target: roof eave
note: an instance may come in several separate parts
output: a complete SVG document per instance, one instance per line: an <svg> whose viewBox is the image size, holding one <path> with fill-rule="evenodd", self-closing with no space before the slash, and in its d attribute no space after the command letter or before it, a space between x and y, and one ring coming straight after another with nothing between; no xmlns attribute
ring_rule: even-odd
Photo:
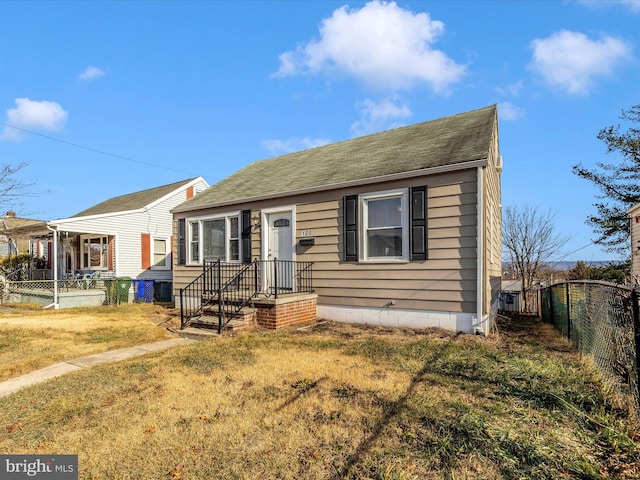
<svg viewBox="0 0 640 480"><path fill-rule="evenodd" d="M344 182L311 187L295 190L226 201L200 205L189 207L176 208L171 210L172 213L183 213L200 210L260 201L268 200L283 197L293 196L351 187L411 178L418 176L432 175L481 167L488 165L488 157L467 161L454 164L439 166L375 177L371 177L367 178Z"/></svg>

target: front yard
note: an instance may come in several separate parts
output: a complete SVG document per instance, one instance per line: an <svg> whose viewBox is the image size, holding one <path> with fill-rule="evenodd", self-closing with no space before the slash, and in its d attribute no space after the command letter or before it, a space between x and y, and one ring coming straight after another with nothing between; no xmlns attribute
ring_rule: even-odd
<svg viewBox="0 0 640 480"><path fill-rule="evenodd" d="M167 330L156 326L166 315L161 307L149 304L128 304L117 307L105 307L53 310L27 310L4 307L0 308L0 382L55 363L83 356L165 339L171 336Z"/></svg>
<svg viewBox="0 0 640 480"><path fill-rule="evenodd" d="M440 331L396 330L326 323L308 329L283 332L258 331L208 340L113 364L101 365L23 390L0 400L0 451L7 453L53 453L78 454L81 479L389 479L631 479L640 477L640 429L625 407L624 399L617 398L547 325L521 320L500 326L500 335L486 339Z"/></svg>

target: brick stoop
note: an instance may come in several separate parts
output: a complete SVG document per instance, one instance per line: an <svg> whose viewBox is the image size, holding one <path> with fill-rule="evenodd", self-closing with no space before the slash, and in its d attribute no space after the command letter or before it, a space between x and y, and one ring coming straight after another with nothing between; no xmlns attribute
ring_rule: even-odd
<svg viewBox="0 0 640 480"><path fill-rule="evenodd" d="M252 302L256 310L256 321L259 326L269 329L278 329L293 326L306 325L317 321L316 307L317 305L317 294L313 293L305 294L287 294L281 295L277 298L264 298L256 299Z"/></svg>
<svg viewBox="0 0 640 480"><path fill-rule="evenodd" d="M312 293L304 294L282 294L275 298L271 297L263 298L257 298L252 301L252 307L245 307L239 312L224 327L224 331L231 331L236 332L256 325L266 329L278 329L295 326L309 325L317 322L317 294ZM205 309L202 316L192 320L190 325L196 329L209 330L217 332L218 322L217 312L215 308Z"/></svg>

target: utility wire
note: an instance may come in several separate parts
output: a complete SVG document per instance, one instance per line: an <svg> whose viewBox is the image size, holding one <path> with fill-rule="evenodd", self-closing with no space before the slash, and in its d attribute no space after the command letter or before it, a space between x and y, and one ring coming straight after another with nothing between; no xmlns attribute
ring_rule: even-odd
<svg viewBox="0 0 640 480"><path fill-rule="evenodd" d="M570 255L586 248L595 244L594 242L590 242L590 243L579 248L566 254L559 259L552 261L548 262L549 264L554 265L555 265L563 261L566 257ZM586 262L584 263L588 263L590 262ZM613 262L615 261L610 261Z"/></svg>
<svg viewBox="0 0 640 480"><path fill-rule="evenodd" d="M53 137L19 127L5 123L0 121L0 125L18 130L50 140L99 154L148 166L172 171L182 173L189 175L201 176L201 173L196 173L155 164L107 152L100 150Z"/></svg>

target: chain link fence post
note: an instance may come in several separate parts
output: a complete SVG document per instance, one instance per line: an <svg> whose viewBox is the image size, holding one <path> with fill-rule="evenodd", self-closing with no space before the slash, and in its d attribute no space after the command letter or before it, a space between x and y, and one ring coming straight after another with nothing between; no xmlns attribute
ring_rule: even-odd
<svg viewBox="0 0 640 480"><path fill-rule="evenodd" d="M636 399L640 407L640 313L638 289L634 287L631 293L633 320L634 337L635 349L635 367Z"/></svg>
<svg viewBox="0 0 640 480"><path fill-rule="evenodd" d="M570 289L571 283L565 283L566 306L567 332L567 337L570 342L573 340L572 330L571 313L571 304Z"/></svg>

